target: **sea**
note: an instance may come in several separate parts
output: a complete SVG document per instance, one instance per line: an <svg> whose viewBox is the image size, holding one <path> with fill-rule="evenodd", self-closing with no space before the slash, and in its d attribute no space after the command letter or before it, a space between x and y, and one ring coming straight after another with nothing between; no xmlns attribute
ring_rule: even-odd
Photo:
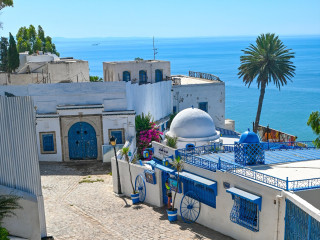
<svg viewBox="0 0 320 240"><path fill-rule="evenodd" d="M237 75L240 64L240 57L243 53L242 51L255 41L255 37L207 37L185 38L159 38L155 37L156 59L171 61L171 74L188 74L188 70L214 74L225 82L226 92L226 118L235 120L236 131L242 132L252 128L252 123L255 119L258 104L259 90L255 82L248 88ZM262 109L260 124L297 136L299 140L314 140L316 136L307 124L309 116L312 111L320 111L320 36L279 36L285 45L296 53L293 62L296 67L296 73L294 78L279 90L271 82L267 88ZM133 60L138 57L146 59L154 59L153 38L141 38L133 37L131 38L85 38L79 39L53 38L61 57L71 57L89 61L90 75L103 77L103 61L118 61Z"/></svg>

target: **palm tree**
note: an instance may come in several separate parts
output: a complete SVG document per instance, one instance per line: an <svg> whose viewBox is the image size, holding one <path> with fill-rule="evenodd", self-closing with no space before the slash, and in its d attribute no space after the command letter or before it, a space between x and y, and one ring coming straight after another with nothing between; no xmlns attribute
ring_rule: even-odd
<svg viewBox="0 0 320 240"><path fill-rule="evenodd" d="M0 197L0 228L2 223L2 222L5 217L9 217L15 215L14 210L17 209L21 209L21 207L18 202L18 201L20 198L21 197L10 195L3 195L1 196Z"/></svg>
<svg viewBox="0 0 320 240"><path fill-rule="evenodd" d="M130 177L130 181L132 189L132 193L135 194L135 189L133 185L131 170L130 166L130 162L128 154L129 154L129 147L124 147L123 149L122 147L121 153L124 157L125 155L125 159L128 164Z"/></svg>
<svg viewBox="0 0 320 240"><path fill-rule="evenodd" d="M291 78L295 75L295 67L290 59L294 58L294 52L290 51L293 49L287 49L279 38L279 37L274 34L266 33L268 34L262 34L256 38L256 45L250 44L250 46L243 51L244 55L240 57L241 66L238 68L239 72L238 74L239 78L243 78L243 81L249 88L254 79L256 79L260 93L259 102L254 127L254 132L257 132L265 93L265 89L269 82L273 82L280 91L280 87L286 85L288 80L292 82Z"/></svg>
<svg viewBox="0 0 320 240"><path fill-rule="evenodd" d="M180 172L183 170L184 166L184 161L180 159L182 158L180 156L176 156L173 162L172 161L172 165L176 170L178 174L177 177L177 189L176 189L172 203L172 212L174 209L175 202L177 191L178 193L179 186L179 182Z"/></svg>

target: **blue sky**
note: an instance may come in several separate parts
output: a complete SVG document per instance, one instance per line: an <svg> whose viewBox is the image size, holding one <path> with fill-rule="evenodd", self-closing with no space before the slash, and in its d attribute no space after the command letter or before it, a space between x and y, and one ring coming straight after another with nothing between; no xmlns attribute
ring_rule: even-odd
<svg viewBox="0 0 320 240"><path fill-rule="evenodd" d="M1 36L7 36L9 32L16 34L19 27L32 24L36 26L41 25L47 34L53 37L66 37L70 38L89 37L186 37L209 36L253 36L261 33L272 32L282 35L320 35L320 0L314 0L303 1L299 0L178 0L98 0L57 0L53 1L45 0L14 0L14 7L3 9L0 19L4 24L4 28L0 30Z"/></svg>

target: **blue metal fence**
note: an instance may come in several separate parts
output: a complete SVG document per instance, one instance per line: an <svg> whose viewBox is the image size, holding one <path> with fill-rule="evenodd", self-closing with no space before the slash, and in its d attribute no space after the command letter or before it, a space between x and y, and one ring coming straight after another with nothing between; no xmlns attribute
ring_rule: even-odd
<svg viewBox="0 0 320 240"><path fill-rule="evenodd" d="M264 164L265 162L265 152L261 144L259 143L235 143L234 155L235 161L235 162L243 165L247 165Z"/></svg>
<svg viewBox="0 0 320 240"><path fill-rule="evenodd" d="M270 175L259 172L236 163L220 160L216 161L202 158L202 157L193 155L188 153L184 153L185 151L178 150L182 159L187 163L191 165L212 171L218 171L216 170L226 171L239 176L243 177L275 187L286 190L290 190L294 191L306 189L311 189L320 188L320 178L307 179L299 180L291 180L278 178Z"/></svg>
<svg viewBox="0 0 320 240"><path fill-rule="evenodd" d="M315 219L298 207L293 203L290 200L286 199L286 204L285 227L285 240L293 240L297 239L306 240L316 240L320 239L320 222Z"/></svg>

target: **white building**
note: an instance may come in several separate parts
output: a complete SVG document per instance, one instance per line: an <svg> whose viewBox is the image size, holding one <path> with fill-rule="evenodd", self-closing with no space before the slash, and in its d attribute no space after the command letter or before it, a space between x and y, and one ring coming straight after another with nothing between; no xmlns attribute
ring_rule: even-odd
<svg viewBox="0 0 320 240"><path fill-rule="evenodd" d="M172 195L177 192L175 207L179 216L178 221L184 221L190 223L196 222L236 239L250 240L289 239L320 239L320 176L319 172L320 162L320 150L313 147L308 143L290 143L283 146L279 143L273 144L270 152L268 143L245 143L250 138L243 135L238 143L231 145L212 144L196 147L176 150L158 142L153 142L153 160L142 165L131 164L131 172L139 184L136 188L139 192L140 200L158 207L167 206L166 181L170 184ZM128 164L120 158L119 166L121 190L129 197L132 191L128 171ZM184 162L184 170L178 175L170 163L178 155ZM199 129L190 127L190 124L186 124L186 129L178 129L182 133L188 133L188 139L198 138ZM112 163L114 191L117 192L118 186L115 160L113 158ZM178 114L179 122L189 121L190 115L183 116ZM201 115L199 119L192 119L200 124L203 120ZM206 131L211 132L211 124L205 124L209 127ZM185 116L185 120L180 118Z"/></svg>
<svg viewBox="0 0 320 240"><path fill-rule="evenodd" d="M216 127L223 128L227 128L234 131L234 122L230 126L229 121L225 126L225 83L215 76L211 74L199 73L190 71L188 76L181 75L171 76L170 61L150 60L143 60L141 61L130 61L108 62L103 62L104 81L110 82L115 81L128 81L141 84L153 83L172 79L173 84L172 89L173 107L172 112L177 113L192 106L203 110L211 116L214 122Z"/></svg>
<svg viewBox="0 0 320 240"><path fill-rule="evenodd" d="M108 82L121 81L143 84L152 83L158 82L166 80L171 80L171 76L170 63L169 61L151 60L143 60L141 61L126 61L108 62L104 62L103 65L104 81Z"/></svg>
<svg viewBox="0 0 320 240"><path fill-rule="evenodd" d="M88 61L79 60L71 58L60 58L54 54L48 53L42 53L30 55L27 52L19 54L20 64L15 74L0 73L0 85L22 85L36 83L49 83L72 82L89 82L89 68Z"/></svg>
<svg viewBox="0 0 320 240"><path fill-rule="evenodd" d="M187 108L193 107L198 108L208 113L212 118L214 122L216 127L225 128L225 83L215 76L214 75L194 72L189 72L189 76L181 75L172 76L173 84L173 111L177 113ZM230 130L236 130L231 127Z"/></svg>
<svg viewBox="0 0 320 240"><path fill-rule="evenodd" d="M17 96L31 96L35 104L36 112L36 120L37 124L36 128L39 148L39 161L66 161L86 159L101 160L109 160L103 157L106 152L102 150L102 145L109 145L109 140L112 135L117 138L118 148L122 147L127 140L135 144L135 116L144 113L150 113L160 126L166 125L167 116L171 114L172 107L171 94L171 81L165 81L152 84L147 84L141 85L128 82L63 83L57 84L35 84L20 86L0 86L0 95L4 96L7 93Z"/></svg>

